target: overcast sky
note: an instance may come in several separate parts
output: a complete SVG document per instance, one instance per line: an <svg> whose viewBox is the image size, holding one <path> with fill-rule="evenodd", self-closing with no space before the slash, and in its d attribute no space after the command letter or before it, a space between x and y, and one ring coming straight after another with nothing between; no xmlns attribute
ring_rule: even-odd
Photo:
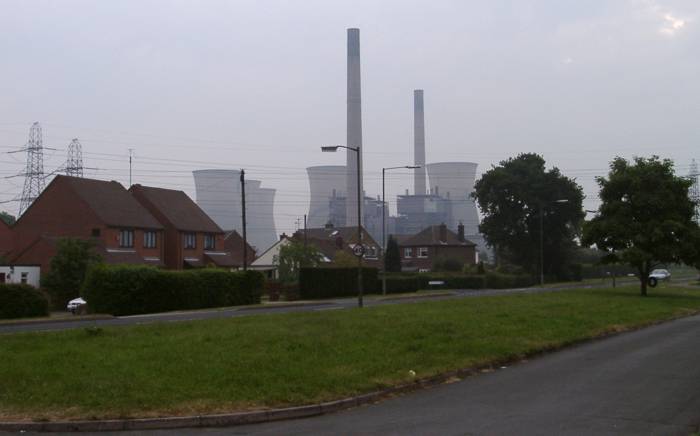
<svg viewBox="0 0 700 436"><path fill-rule="evenodd" d="M278 232L294 230L295 219L308 211L306 166L344 163L344 154L320 154L319 146L345 142L346 27L361 28L365 188L370 196L381 192L380 168L412 163L412 89L425 89L427 161L470 161L479 163L479 172L519 152L537 152L585 187L587 209L597 206L595 176L604 174L612 157L656 154L676 160L678 173L686 175L700 141L700 0L447 0L141 1L0 1L0 164L4 178L24 170L24 154L3 154L26 144L29 127L36 120L43 125L46 150L45 167L48 172L60 166L71 138L81 139L88 176L128 183L128 148L134 148L134 183L181 189L194 197L193 168L246 168L249 175L278 190L275 208ZM19 198L22 177L0 179L0 201ZM393 195L413 186L408 175L393 173L387 189ZM0 207L16 214L19 203L11 200Z"/></svg>

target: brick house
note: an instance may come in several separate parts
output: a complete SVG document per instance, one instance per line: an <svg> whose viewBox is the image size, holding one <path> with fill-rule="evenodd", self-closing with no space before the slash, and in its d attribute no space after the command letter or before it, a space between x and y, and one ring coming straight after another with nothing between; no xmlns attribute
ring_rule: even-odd
<svg viewBox="0 0 700 436"><path fill-rule="evenodd" d="M12 227L13 250L10 256L11 263L40 265L43 273L49 270L50 259L56 254L56 239L66 237L88 239L95 241L98 252L107 263L129 263L162 266L164 253L162 241L163 227L154 216L150 213L118 182L97 180L57 175Z"/></svg>
<svg viewBox="0 0 700 436"><path fill-rule="evenodd" d="M318 228L306 229L306 239L308 244L314 246L323 254L327 261L332 262L338 252L342 251L354 256L353 249L357 243L357 227L335 227L330 224L322 228ZM363 258L365 266L374 267L381 267L381 262L380 255L381 247L363 227L361 231L362 242L365 248L365 253ZM304 228L294 233L292 239L302 242L304 241Z"/></svg>
<svg viewBox="0 0 700 436"><path fill-rule="evenodd" d="M203 267L209 265L228 268L234 268L238 265L229 252L225 251L225 232L193 201L183 191L143 186L136 184L131 187L128 192L164 226L164 244L165 248L164 259L165 264L168 269L177 269Z"/></svg>
<svg viewBox="0 0 700 436"><path fill-rule="evenodd" d="M457 234L447 228L445 224L431 226L414 235L393 235L399 247L402 270L407 271L430 271L436 259L455 259L470 265L477 263L476 252L476 244L464 238L464 225L459 225Z"/></svg>

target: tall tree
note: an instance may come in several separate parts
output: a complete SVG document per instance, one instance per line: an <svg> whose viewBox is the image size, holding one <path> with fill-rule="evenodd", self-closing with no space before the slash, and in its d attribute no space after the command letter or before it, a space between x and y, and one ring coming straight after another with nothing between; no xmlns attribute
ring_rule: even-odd
<svg viewBox="0 0 700 436"><path fill-rule="evenodd" d="M646 297L649 273L659 264L684 262L691 265L698 265L700 250L700 227L693 221L694 203L689 199L688 190L692 182L675 175L672 161L654 156L650 158L635 157L633 163L618 157L611 162L608 177L597 177L601 202L597 216L585 224L582 241L586 245L594 245L608 253L604 261L628 263L637 269L640 282L641 295Z"/></svg>
<svg viewBox="0 0 700 436"><path fill-rule="evenodd" d="M573 179L563 176L556 167L546 171L544 158L536 154L527 153L501 162L482 175L475 185L474 197L477 201L483 215L480 229L489 245L493 247L499 259L522 267L534 274L540 270L540 243L543 247L545 273L560 275L564 274L576 245L584 215L582 208L583 190Z"/></svg>
<svg viewBox="0 0 700 436"><path fill-rule="evenodd" d="M388 240L387 245L386 251L384 259L384 265L385 271L390 272L401 272L401 263L399 247L396 240L390 235Z"/></svg>

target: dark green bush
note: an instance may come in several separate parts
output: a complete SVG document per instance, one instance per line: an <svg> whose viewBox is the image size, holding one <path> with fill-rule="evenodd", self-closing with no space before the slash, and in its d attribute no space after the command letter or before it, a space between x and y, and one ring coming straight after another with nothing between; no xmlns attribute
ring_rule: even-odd
<svg viewBox="0 0 700 436"><path fill-rule="evenodd" d="M327 268L300 268L299 285L300 297L303 299L317 299L343 297L353 296L357 295L357 268L339 268L335 267ZM363 270L363 287L364 293L373 293L378 291L378 273L376 268L365 267Z"/></svg>
<svg viewBox="0 0 700 436"><path fill-rule="evenodd" d="M123 315L194 309L234 305L259 304L264 280L261 274L255 271L235 272L213 269L178 271L167 271L145 266L119 265L115 266L97 265L90 270L83 285L82 294L88 303L91 312Z"/></svg>
<svg viewBox="0 0 700 436"><path fill-rule="evenodd" d="M0 319L9 319L30 317L47 316L48 312L49 304L47 296L41 291L31 286L24 284L0 284Z"/></svg>
<svg viewBox="0 0 700 436"><path fill-rule="evenodd" d="M461 272L465 265L465 263L462 259L450 258L440 257L433 262L432 271L439 272Z"/></svg>
<svg viewBox="0 0 700 436"><path fill-rule="evenodd" d="M532 276L525 274L506 274L494 272L487 272L485 275L485 287L489 289L502 289L528 287L532 286L535 282Z"/></svg>
<svg viewBox="0 0 700 436"><path fill-rule="evenodd" d="M407 277L386 277L386 290L387 294L396 293L402 293L415 292L421 289L421 282L418 277L412 276ZM379 279L378 289L381 289L381 279Z"/></svg>

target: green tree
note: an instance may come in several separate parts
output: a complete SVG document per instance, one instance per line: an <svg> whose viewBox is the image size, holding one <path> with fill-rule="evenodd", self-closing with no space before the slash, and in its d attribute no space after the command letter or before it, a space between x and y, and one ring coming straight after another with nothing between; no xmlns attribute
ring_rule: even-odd
<svg viewBox="0 0 700 436"><path fill-rule="evenodd" d="M293 283L298 281L299 275L299 269L302 267L314 267L320 264L323 256L315 246L309 244L305 247L302 241L291 240L289 244L283 244L278 255L274 256L273 262L277 267L280 281L287 283Z"/></svg>
<svg viewBox="0 0 700 436"><path fill-rule="evenodd" d="M386 251L384 259L384 265L385 271L390 272L401 272L401 263L399 247L397 241L390 234L387 244Z"/></svg>
<svg viewBox="0 0 700 436"><path fill-rule="evenodd" d="M57 241L57 253L50 261L50 270L42 280L42 285L48 292L51 297L54 308L59 309L65 309L67 302L78 296L87 272L90 267L101 262L101 258L94 250L94 243L89 240L64 238Z"/></svg>
<svg viewBox="0 0 700 436"><path fill-rule="evenodd" d="M16 217L4 211L0 211L0 220L4 221L8 226L12 226L16 221Z"/></svg>
<svg viewBox="0 0 700 436"><path fill-rule="evenodd" d="M607 263L623 262L632 266L638 271L641 295L646 297L649 272L662 263L686 263L692 265L698 265L700 251L700 229L693 220L694 206L687 193L692 182L675 175L672 161L654 156L650 158L635 157L633 163L618 157L611 162L608 177L597 177L601 202L597 216L585 224L582 241L586 245L594 245L607 252L603 260Z"/></svg>
<svg viewBox="0 0 700 436"><path fill-rule="evenodd" d="M543 230L544 273L560 275L565 273L573 252L577 245L575 241L579 235L584 214L582 208L583 190L574 180L562 175L556 167L546 171L544 158L536 154L521 154L500 163L488 171L476 182L473 196L477 201L483 215L480 229L489 245L493 247L500 264L503 261L522 267L533 274L539 271L541 225Z"/></svg>

